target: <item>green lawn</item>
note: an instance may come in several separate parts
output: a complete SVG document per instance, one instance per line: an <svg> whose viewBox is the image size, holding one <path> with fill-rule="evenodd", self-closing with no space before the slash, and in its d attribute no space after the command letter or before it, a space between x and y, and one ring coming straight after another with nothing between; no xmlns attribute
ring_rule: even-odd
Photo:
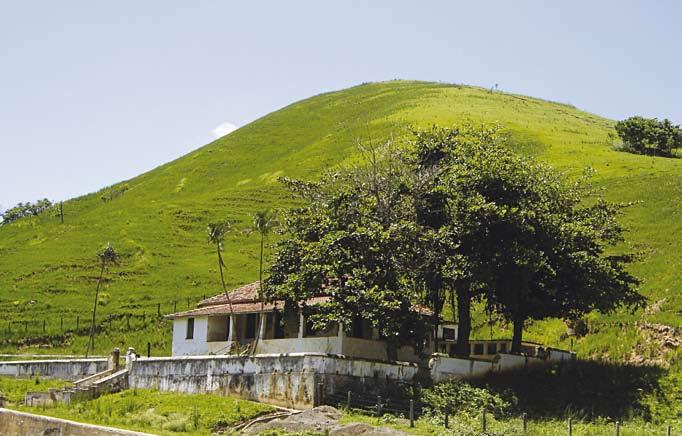
<svg viewBox="0 0 682 436"><path fill-rule="evenodd" d="M17 407L19 410L77 421L164 435L175 434L198 435L209 435L216 431L225 429L257 416L273 410L271 406L210 394L182 394L144 390L129 390L115 394L105 395L94 400L74 403L67 405L62 404L43 408Z"/></svg>

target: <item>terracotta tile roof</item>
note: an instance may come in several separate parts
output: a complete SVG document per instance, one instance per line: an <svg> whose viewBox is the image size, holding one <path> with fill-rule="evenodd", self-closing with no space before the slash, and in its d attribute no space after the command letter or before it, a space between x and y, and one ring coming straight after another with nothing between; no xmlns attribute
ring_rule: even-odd
<svg viewBox="0 0 682 436"><path fill-rule="evenodd" d="M218 315L230 315L230 308L228 304L220 304L216 305L206 306L191 310L176 313L166 316L166 318L171 319L199 316ZM253 302L251 303L240 303L232 305L233 314L257 313L261 312L261 302ZM265 303L263 307L264 311L268 312L271 311L276 307L281 309L283 306L283 302L277 302L273 303Z"/></svg>
<svg viewBox="0 0 682 436"><path fill-rule="evenodd" d="M261 304L258 297L258 293L261 283L257 281L238 288L228 293L232 304L232 309L234 314L257 313L261 312ZM227 301L226 294L222 293L200 301L195 309L185 311L167 315L166 318L170 319L197 316L218 315L228 315L230 312L230 307ZM306 300L303 305L311 306L327 302L330 298L327 296L318 296ZM284 301L277 301L265 303L263 307L264 311L269 312L276 308L284 308ZM433 313L429 308L419 305L414 305L412 309L424 316L431 316Z"/></svg>
<svg viewBox="0 0 682 436"><path fill-rule="evenodd" d="M258 294L260 287L260 282L256 281L233 290L228 294L232 303L252 302L259 301ZM227 299L224 293L202 300L198 303L198 307L227 304Z"/></svg>

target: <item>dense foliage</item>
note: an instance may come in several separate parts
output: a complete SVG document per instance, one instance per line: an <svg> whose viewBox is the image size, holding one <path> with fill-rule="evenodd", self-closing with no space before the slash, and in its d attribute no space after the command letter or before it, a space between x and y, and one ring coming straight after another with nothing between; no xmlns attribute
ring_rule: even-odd
<svg viewBox="0 0 682 436"><path fill-rule="evenodd" d="M513 395L503 395L493 392L481 387L475 387L465 382L453 380L438 384L430 388L421 391L421 399L427 407L433 412L441 414L446 412L452 414L463 413L472 416L478 416L483 410L497 417L508 417L514 410L517 400Z"/></svg>
<svg viewBox="0 0 682 436"><path fill-rule="evenodd" d="M32 216L36 216L49 209L53 204L51 201L45 198L46 199L38 200L34 203L28 202L24 203L20 203L0 214L1 219L0 221L0 225L12 223L19 219Z"/></svg>
<svg viewBox="0 0 682 436"><path fill-rule="evenodd" d="M597 199L585 205L587 189L533 159L514 154L494 128L467 127L450 129L435 128L416 132L413 140L402 150L369 148L367 165L328 174L318 182L286 181L288 188L305 203L289 213L285 224L286 236L281 242L270 271L269 297L283 298L291 305L322 293L331 297L311 318L320 325L339 320L348 327L360 313L388 340L389 353L408 339L419 350L424 341L425 321L412 310L414 303L424 304L432 310L435 330L446 301L457 301L458 341L456 353L468 356L472 300L485 300L487 308L514 323L513 352L520 352L524 321L549 317L574 318L596 309L606 313L622 305L637 307L644 302L636 290L638 281L624 269L631 256L606 254L606 248L622 241L622 229L616 220L619 207Z"/></svg>
<svg viewBox="0 0 682 436"><path fill-rule="evenodd" d="M670 156L673 154L673 150L682 148L682 130L679 125L672 124L668 119L660 120L653 118L646 118L639 116L634 116L624 120L617 122L615 126L616 132L623 142L626 148L637 153Z"/></svg>

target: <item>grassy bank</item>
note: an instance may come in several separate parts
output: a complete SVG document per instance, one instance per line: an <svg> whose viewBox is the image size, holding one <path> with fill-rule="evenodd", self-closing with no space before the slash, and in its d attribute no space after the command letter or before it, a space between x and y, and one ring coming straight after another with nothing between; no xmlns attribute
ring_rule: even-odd
<svg viewBox="0 0 682 436"><path fill-rule="evenodd" d="M445 428L442 419L425 417L416 421L414 429L409 426L409 421L403 418L386 415L380 418L372 417L357 413L350 412L344 414L343 423L362 422L377 426L389 426L408 433L423 436L437 435L468 436L505 436L524 435L522 419L518 418L502 420L498 420L488 414L486 418L486 432L483 432L481 416L454 415L449 418L449 429ZM573 436L613 436L615 432L615 422L611 420L585 421L575 418L572 422ZM566 420L549 419L545 420L537 420L529 419L527 423L526 436L549 436L566 435L568 424ZM665 435L666 427L662 424L652 424L637 420L629 420L621 423L620 436L658 436Z"/></svg>
<svg viewBox="0 0 682 436"><path fill-rule="evenodd" d="M59 388L71 385L71 383L66 381L53 379L47 379L38 377L30 378L22 378L0 377L0 391L5 399L11 405L15 405L24 400L25 395L27 392L38 391L46 391L51 388Z"/></svg>
<svg viewBox="0 0 682 436"><path fill-rule="evenodd" d="M271 406L216 395L206 394L195 395L161 392L150 390L128 390L121 393L106 395L91 401L80 402L67 405L61 404L43 408L17 407L19 410L71 420L164 435L176 434L197 435L208 435L220 430L227 429L244 421L272 410Z"/></svg>

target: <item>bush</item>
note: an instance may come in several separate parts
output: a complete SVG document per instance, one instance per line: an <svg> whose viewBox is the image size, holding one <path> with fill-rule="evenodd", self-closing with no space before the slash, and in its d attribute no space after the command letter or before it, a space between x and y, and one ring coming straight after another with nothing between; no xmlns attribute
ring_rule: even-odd
<svg viewBox="0 0 682 436"><path fill-rule="evenodd" d="M462 413L469 415L477 415L484 410L492 414L496 417L505 417L511 415L516 402L516 398L510 395L503 396L489 391L483 388L474 387L467 383L459 381L449 381L436 385L432 388L422 390L421 399L425 404L427 409L434 413L442 413L446 410L453 414Z"/></svg>

